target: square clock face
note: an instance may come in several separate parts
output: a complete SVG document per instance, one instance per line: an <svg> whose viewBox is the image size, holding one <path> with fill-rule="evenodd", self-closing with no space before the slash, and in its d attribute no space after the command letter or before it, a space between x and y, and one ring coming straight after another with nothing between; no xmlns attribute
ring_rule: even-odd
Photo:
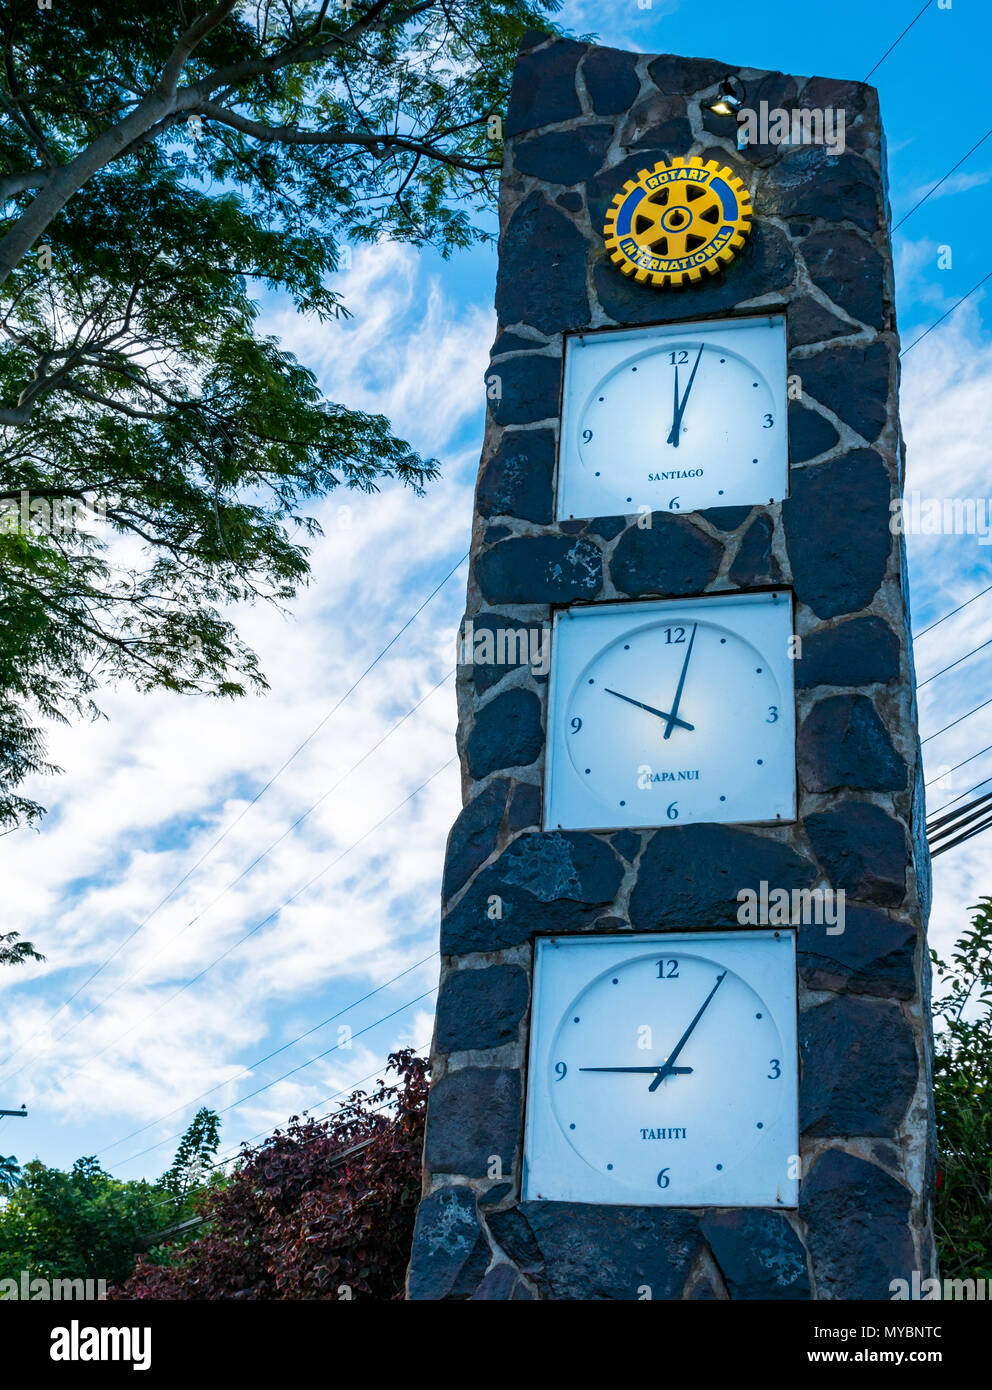
<svg viewBox="0 0 992 1390"><path fill-rule="evenodd" d="M798 1080L794 933L766 931L538 939L536 950L525 1144L523 1198L627 1205L795 1207L798 1193Z"/></svg>
<svg viewBox="0 0 992 1390"><path fill-rule="evenodd" d="M657 326L568 337L566 344L561 440L559 449L557 519L634 514L640 509L684 512L719 506L763 503L784 499L788 488L787 376L785 319L779 316Z"/></svg>
<svg viewBox="0 0 992 1390"><path fill-rule="evenodd" d="M545 828L608 830L625 827L661 827L694 822L771 822L794 820L796 807L794 675L790 654L791 596L785 591L598 605L557 612L553 634L545 784Z"/></svg>

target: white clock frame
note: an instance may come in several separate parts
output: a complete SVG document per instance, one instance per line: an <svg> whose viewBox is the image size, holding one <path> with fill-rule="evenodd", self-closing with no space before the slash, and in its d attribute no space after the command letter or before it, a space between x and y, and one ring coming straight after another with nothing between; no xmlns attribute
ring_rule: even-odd
<svg viewBox="0 0 992 1390"><path fill-rule="evenodd" d="M765 929L753 931L558 936L536 939L523 1166L522 1199L585 1202L598 1204L691 1207L796 1207L799 1183L797 992L794 931ZM716 1134L710 1160L719 1153L724 1163L684 1171L664 1189L658 1185L662 1169L678 1172L678 1136L648 1137L649 1150L638 1147L646 1141L636 1120L666 1113L645 1090L643 1113L635 1116L625 1144L618 1139L613 1171L581 1154L555 1115L554 1070L560 1030L571 1026L573 1013L591 985L614 982L613 972L655 961L660 952L663 957L702 958L736 976L738 1000L750 989L766 1007L780 1043L781 1076L767 1081L784 1089L776 1095L778 1114L763 1110L764 1124L755 1124L753 1097L744 1090L720 1097L714 1123L725 1127L725 1142ZM603 1043L603 1057L647 1061L647 1053L619 1049L616 1037ZM607 1120L599 1109L589 1122L600 1145ZM623 1031L632 1033L637 1020L630 1017L622 993ZM700 1060L689 1039L679 1061ZM684 1084L682 1076L671 1076L664 1085ZM686 1011L683 1007L671 1029L681 1026ZM707 1078L697 1072L694 1083L703 1086ZM752 1140L750 1149L740 1142L744 1133ZM663 1043L673 1048L676 1032Z"/></svg>
<svg viewBox="0 0 992 1390"><path fill-rule="evenodd" d="M656 325L567 336L565 347L563 396L556 493L556 520L607 515L633 515L639 510L687 512L708 507L747 505L779 501L788 495L787 345L785 317L777 315ZM756 369L759 401L766 404L774 422L766 433L762 430L757 461L734 459L733 427L743 418L738 404L727 406L722 419L711 403L698 399L705 436L706 467L717 479L706 484L668 479L665 475L677 471L680 458L673 449L654 482L646 472L641 487L628 480L631 492L613 486L609 477L597 476L594 459L586 460L580 431L601 387L628 369L643 371L649 360L684 343L718 349ZM673 417L673 401L648 389L642 396L644 424L637 437L650 436L652 449L664 443ZM615 427L606 441L614 458L632 445L617 438ZM702 377L694 390L701 395L715 388ZM684 393L691 366L687 361L679 392ZM632 378L624 390L636 389ZM675 507L669 506L675 496L681 499ZM632 418L625 410L622 421Z"/></svg>
<svg viewBox="0 0 992 1390"><path fill-rule="evenodd" d="M787 823L795 819L797 808L794 663L790 656L793 627L791 594L785 589L771 591L719 594L696 598L597 604L560 610L554 616L547 728L544 803L544 829L613 830L623 828L646 828L705 822L746 824ZM568 713L580 684L601 656L627 636L657 627L660 631L669 625L720 625L762 657L761 688L779 692L762 707L776 706L775 736L760 747L762 774L752 774L753 787L731 771L703 815L686 808L693 791L677 774L672 782L666 769L654 782L637 774L623 798L606 799L594 781L588 782L572 758ZM655 700L666 709L674 691L655 692ZM654 744L658 752L679 749L658 737ZM670 792L681 792L682 800L672 816ZM633 761L631 773L653 765ZM652 747L650 735L645 734L645 749Z"/></svg>

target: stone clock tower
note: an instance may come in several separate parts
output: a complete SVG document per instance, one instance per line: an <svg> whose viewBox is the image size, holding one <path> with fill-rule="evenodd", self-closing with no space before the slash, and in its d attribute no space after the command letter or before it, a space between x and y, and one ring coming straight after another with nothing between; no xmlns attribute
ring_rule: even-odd
<svg viewBox="0 0 992 1390"><path fill-rule="evenodd" d="M904 474L884 149L875 90L860 84L733 68L722 62L626 53L530 33L519 56L506 122L497 313L458 686L464 807L449 836L443 888L442 959L425 1166L408 1286L411 1299L889 1299L892 1280L933 1275L927 859L903 542L888 523Z"/></svg>

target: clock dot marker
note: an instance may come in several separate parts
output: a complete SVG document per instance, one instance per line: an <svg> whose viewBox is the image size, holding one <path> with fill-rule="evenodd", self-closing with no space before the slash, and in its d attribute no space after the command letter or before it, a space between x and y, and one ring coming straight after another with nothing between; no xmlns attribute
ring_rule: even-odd
<svg viewBox="0 0 992 1390"><path fill-rule="evenodd" d="M716 1166L716 1170L718 1171L722 1171L723 1167L723 1165L718 1163Z"/></svg>
<svg viewBox="0 0 992 1390"><path fill-rule="evenodd" d="M573 1023L578 1023L580 1020L579 1016L575 1016L573 1019Z"/></svg>
<svg viewBox="0 0 992 1390"><path fill-rule="evenodd" d="M721 364L726 362L726 359L724 358L720 358L722 359L719 359Z"/></svg>
<svg viewBox="0 0 992 1390"><path fill-rule="evenodd" d="M614 979L613 977L612 983L615 985L619 983L619 979L615 977Z"/></svg>
<svg viewBox="0 0 992 1390"><path fill-rule="evenodd" d="M587 768L585 770L585 775L589 775L591 771L591 769Z"/></svg>
<svg viewBox="0 0 992 1390"><path fill-rule="evenodd" d="M763 1122L757 1122L756 1126L758 1129L762 1129L764 1127Z"/></svg>
<svg viewBox="0 0 992 1390"><path fill-rule="evenodd" d="M601 475L600 471L596 471L594 476L598 477L601 476Z"/></svg>
<svg viewBox="0 0 992 1390"><path fill-rule="evenodd" d="M726 797L725 795L721 795L719 799L720 799L721 803L726 801Z"/></svg>
<svg viewBox="0 0 992 1390"><path fill-rule="evenodd" d="M611 1163L606 1164L607 1170L612 1171L614 1165Z"/></svg>
<svg viewBox="0 0 992 1390"><path fill-rule="evenodd" d="M763 670L763 668L756 668L756 673L758 674L762 674Z"/></svg>
<svg viewBox="0 0 992 1390"><path fill-rule="evenodd" d="M763 765L763 759L757 759L757 765Z"/></svg>
<svg viewBox="0 0 992 1390"><path fill-rule="evenodd" d="M759 1012L754 1016L759 1020L763 1018L763 1014Z"/></svg>
<svg viewBox="0 0 992 1390"><path fill-rule="evenodd" d="M753 382L752 384L754 388L757 388L759 384L758 382Z"/></svg>
<svg viewBox="0 0 992 1390"><path fill-rule="evenodd" d="M622 807L626 805L626 804L625 800L621 800L618 804Z"/></svg>
<svg viewBox="0 0 992 1390"><path fill-rule="evenodd" d="M576 1126L575 1123L570 1123L569 1127L571 1131L572 1130L575 1130Z"/></svg>
<svg viewBox="0 0 992 1390"><path fill-rule="evenodd" d="M725 490L722 489L718 490L718 495L724 495L724 491Z"/></svg>

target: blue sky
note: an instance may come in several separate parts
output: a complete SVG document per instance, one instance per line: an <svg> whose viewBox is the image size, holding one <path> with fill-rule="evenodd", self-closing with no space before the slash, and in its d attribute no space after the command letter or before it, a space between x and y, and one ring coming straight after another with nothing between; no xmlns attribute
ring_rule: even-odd
<svg viewBox="0 0 992 1390"><path fill-rule="evenodd" d="M95 1151L120 1176L157 1176L200 1100L224 1111L222 1154L302 1108L331 1109L334 1094L375 1072L390 1047L430 1041L442 846L461 801L454 752L453 636L463 608L465 568L459 570L350 697L329 715L344 692L467 549L484 410L482 377L493 332L494 250L483 247L445 262L391 246L358 250L341 284L354 319L341 326L304 323L286 302L265 301L265 325L318 372L329 397L384 412L420 450L440 457L444 477L423 500L393 488L374 498L333 496L321 511L326 537L314 546L314 581L287 617L251 610L240 619L271 681L270 694L231 706L112 689L103 698L106 721L52 733L52 754L66 775L33 790L51 809L41 834L23 830L1 842L9 922L35 939L50 958L45 967L0 976L0 1105L28 1102L30 1119L0 1121L0 1152L65 1165ZM727 64L862 79L918 11L923 0L788 7L762 0L717 11L694 0L597 3L568 4L563 22L617 47L723 58ZM875 73L888 139L895 221L989 129L985 66L992 39L992 10L972 0L933 5ZM902 401L910 489L932 496L988 496L992 405L991 283L905 356ZM987 272L983 229L992 215L992 138L895 235L901 336L906 347ZM918 630L989 584L990 551L971 537L910 537L913 620ZM933 939L946 950L979 893L992 892L992 838L978 839L936 860ZM949 774L946 770L992 742L992 705L924 745L934 808L992 774L992 751ZM929 736L978 703L992 676L992 657L982 653L921 689L921 731ZM992 635L992 594L920 639L916 660L921 681ZM320 730L253 806L251 801L317 725ZM117 947L119 951L89 986L83 983ZM352 1047L339 1047L341 1025L352 1028ZM938 269L939 247L950 247L950 267Z"/></svg>

